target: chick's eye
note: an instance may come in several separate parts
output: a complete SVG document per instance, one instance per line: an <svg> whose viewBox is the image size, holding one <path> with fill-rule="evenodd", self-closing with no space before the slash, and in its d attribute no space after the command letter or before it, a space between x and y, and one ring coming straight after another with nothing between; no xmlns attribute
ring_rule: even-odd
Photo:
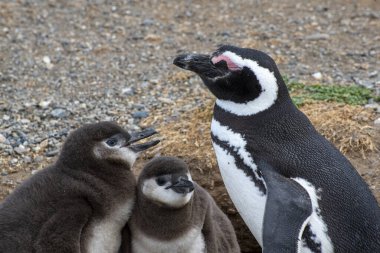
<svg viewBox="0 0 380 253"><path fill-rule="evenodd" d="M117 144L117 140L113 138L111 138L107 140L106 143L108 146L112 147L116 145Z"/></svg>
<svg viewBox="0 0 380 253"><path fill-rule="evenodd" d="M164 186L162 185L166 184L167 181L165 177L158 177L157 179L156 177L156 183L160 186Z"/></svg>

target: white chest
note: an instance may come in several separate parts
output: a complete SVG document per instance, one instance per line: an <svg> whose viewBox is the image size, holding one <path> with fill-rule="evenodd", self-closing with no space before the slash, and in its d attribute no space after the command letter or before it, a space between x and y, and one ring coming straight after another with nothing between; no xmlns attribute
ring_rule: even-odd
<svg viewBox="0 0 380 253"><path fill-rule="evenodd" d="M218 145L214 144L214 148L223 180L230 197L241 216L260 245L262 245L262 231L266 200L266 195L263 194L243 171L237 168L234 157Z"/></svg>
<svg viewBox="0 0 380 253"><path fill-rule="evenodd" d="M262 247L262 231L265 208L267 196L261 192L259 188L254 184L244 171L238 168L235 157L227 150L215 143L213 144L218 163L225 186L234 204L248 227L258 242ZM257 167L250 153L246 149L247 144L242 135L234 132L229 128L220 124L219 122L213 119L211 127L212 134L221 141L228 143L229 147L234 150L236 155L253 171L257 178L260 178L257 172Z"/></svg>
<svg viewBox="0 0 380 253"><path fill-rule="evenodd" d="M205 246L204 238L199 228L192 228L186 233L180 237L169 241L161 241L154 238L148 236L142 232L135 228L132 228L132 252L135 253L206 253Z"/></svg>
<svg viewBox="0 0 380 253"><path fill-rule="evenodd" d="M114 253L118 252L121 242L121 231L124 226L128 220L131 214L132 209L134 204L134 199L130 199L116 208L101 220L100 220L93 224L91 228L90 235L86 248L88 253Z"/></svg>

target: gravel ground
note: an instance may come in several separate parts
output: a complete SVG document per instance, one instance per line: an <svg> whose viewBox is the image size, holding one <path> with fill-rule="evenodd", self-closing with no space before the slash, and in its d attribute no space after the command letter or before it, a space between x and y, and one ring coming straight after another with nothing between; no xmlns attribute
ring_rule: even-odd
<svg viewBox="0 0 380 253"><path fill-rule="evenodd" d="M138 1L21 1L0 2L0 92L1 125L4 133L20 128L34 143L37 136L44 139L53 134L64 134L72 126L76 126L88 121L116 119L132 128L137 128L139 118L147 116L152 108L164 107L200 87L198 78L191 83L179 83L169 86L166 79L178 70L171 65L173 55L183 51L211 52L218 44L226 43L254 47L268 52L276 59L283 73L289 77L312 82L343 83L356 83L380 89L380 34L373 31L380 31L380 5L375 1L356 1L360 4L339 0L329 4L318 1L303 4L290 0L274 3L263 1L236 1L232 2L214 1Z"/></svg>
<svg viewBox="0 0 380 253"><path fill-rule="evenodd" d="M380 33L380 9L380 3L375 0L348 1L344 0L302 2L294 0L276 1L243 0L231 1L116 1L94 0L84 1L22 0L16 1L2 0L0 6L0 200L26 177L53 160L68 132L84 123L102 120L114 120L131 130L139 130L141 118L153 117L152 111L169 110L168 120L175 119L182 113L203 104L204 89L197 77L181 78L185 74L170 64L175 54L192 51L209 53L220 44L232 44L260 49L269 53L277 61L282 73L290 78L310 83L314 82L345 84L353 83L372 88L380 95Z"/></svg>

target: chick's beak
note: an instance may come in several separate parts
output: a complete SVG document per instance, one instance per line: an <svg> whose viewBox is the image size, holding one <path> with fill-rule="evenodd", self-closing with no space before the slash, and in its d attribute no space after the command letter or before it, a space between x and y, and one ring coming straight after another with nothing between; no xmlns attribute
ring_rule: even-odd
<svg viewBox="0 0 380 253"><path fill-rule="evenodd" d="M185 194L185 193L189 193L193 191L194 189L194 185L192 181L186 179L181 177L178 181L167 187L165 188L168 189L173 189L175 192Z"/></svg>
<svg viewBox="0 0 380 253"><path fill-rule="evenodd" d="M130 140L127 142L125 146L129 146L129 148L135 152L140 152L145 150L156 145L161 141L159 140L155 140L139 144L136 144L132 145L133 143L138 142L138 141L149 137L155 134L157 134L157 131L151 128L139 132L133 133L132 132Z"/></svg>

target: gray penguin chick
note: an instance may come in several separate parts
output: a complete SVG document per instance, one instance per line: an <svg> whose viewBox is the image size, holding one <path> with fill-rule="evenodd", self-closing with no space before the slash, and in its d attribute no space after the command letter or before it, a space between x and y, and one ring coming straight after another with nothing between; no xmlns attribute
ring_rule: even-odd
<svg viewBox="0 0 380 253"><path fill-rule="evenodd" d="M192 180L187 164L180 159L173 157L158 157L150 161L144 168L139 177L137 185L137 200L129 224L124 231L130 238L123 238L124 245L131 244L124 247L123 253L129 252L138 253L200 253L204 252L213 253L236 253L240 251L235 232L231 223L225 214L221 211L207 191Z"/></svg>
<svg viewBox="0 0 380 253"><path fill-rule="evenodd" d="M56 163L32 176L20 186L0 204L0 252L15 252L19 253L28 252L71 252L75 253L84 252L117 252L120 246L122 228L128 220L134 204L136 181L134 175L130 170L139 152L157 144L158 140L142 144L132 144L137 141L156 133L152 129L131 135L116 124L109 122L98 123L86 125L71 133L64 144L61 152Z"/></svg>

